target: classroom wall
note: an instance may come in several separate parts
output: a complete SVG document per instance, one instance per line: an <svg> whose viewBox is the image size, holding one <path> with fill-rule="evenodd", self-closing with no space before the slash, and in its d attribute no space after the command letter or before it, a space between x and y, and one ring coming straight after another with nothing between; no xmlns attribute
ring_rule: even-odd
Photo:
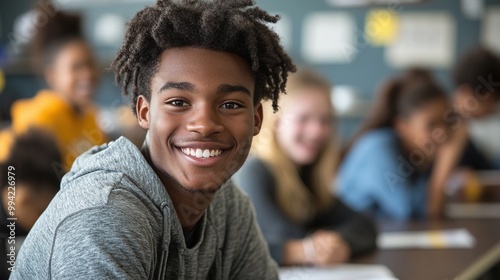
<svg viewBox="0 0 500 280"><path fill-rule="evenodd" d="M421 4L399 5L400 1L389 1L394 4L363 8L364 7L345 8L333 7L324 1L287 0L285 6L284 1L257 0L264 9L285 15L292 22L292 46L289 51L296 62L307 67L313 67L319 70L332 80L334 84L353 87L361 98L370 103L380 82L389 76L397 74L400 69L392 67L385 61L385 47L378 47L370 45L365 39L365 21L368 12L373 9L392 8L397 15L416 12L437 12L443 11L450 14L456 25L456 37L453 50L455 59L459 57L463 52L479 43L482 19L468 19L461 10L461 1L438 0L426 1ZM343 64L310 64L301 54L302 26L305 17L315 12L345 12L354 18L357 30L356 35L358 42L357 52L351 63ZM363 116L359 113L354 115L342 116L339 123L341 136L344 140L354 133ZM452 90L450 67L432 70L446 89ZM485 10L500 6L500 1L496 0L484 1ZM500 153L500 146L497 151Z"/></svg>
<svg viewBox="0 0 500 280"><path fill-rule="evenodd" d="M363 96L372 97L374 89L380 81L391 75L398 73L398 69L388 66L384 58L384 47L376 47L365 43L364 34L365 30L365 18L370 9L388 8L384 5L366 8L346 8L332 7L324 1L287 0L287 5L283 5L283 1L273 1L259 0L258 3L267 10L284 14L292 20L293 32L292 36L293 46L290 53L298 64L315 67L332 79L336 84L349 85L355 86ZM302 22L307 15L318 12L346 12L355 19L357 29L356 36L358 40L357 53L351 63L341 64L310 64L301 55ZM428 3L411 5L402 5L397 8L399 14L418 11L446 11L453 15L460 31L457 37L456 48L457 52L462 52L479 41L479 22L466 19L460 11L460 1L434 0ZM452 85L448 81L449 70L435 70L435 74L448 86Z"/></svg>

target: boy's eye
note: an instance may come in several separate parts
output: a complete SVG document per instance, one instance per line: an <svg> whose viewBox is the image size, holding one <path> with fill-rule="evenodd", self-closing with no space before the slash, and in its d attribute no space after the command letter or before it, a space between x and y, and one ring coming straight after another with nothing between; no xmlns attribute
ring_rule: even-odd
<svg viewBox="0 0 500 280"><path fill-rule="evenodd" d="M222 103L221 108L226 109L237 109L242 107L242 106L236 103L232 102L228 102L223 104Z"/></svg>
<svg viewBox="0 0 500 280"><path fill-rule="evenodd" d="M186 102L181 100L174 100L169 102L166 104L174 105L172 106L179 107L184 107L190 105Z"/></svg>

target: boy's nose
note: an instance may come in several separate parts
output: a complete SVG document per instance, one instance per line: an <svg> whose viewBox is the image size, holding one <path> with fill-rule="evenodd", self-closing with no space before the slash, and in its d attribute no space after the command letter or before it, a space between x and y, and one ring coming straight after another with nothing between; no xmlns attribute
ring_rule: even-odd
<svg viewBox="0 0 500 280"><path fill-rule="evenodd" d="M216 110L209 108L204 107L193 111L193 115L187 125L187 130L189 131L198 133L203 136L208 136L223 131L224 127L220 121Z"/></svg>

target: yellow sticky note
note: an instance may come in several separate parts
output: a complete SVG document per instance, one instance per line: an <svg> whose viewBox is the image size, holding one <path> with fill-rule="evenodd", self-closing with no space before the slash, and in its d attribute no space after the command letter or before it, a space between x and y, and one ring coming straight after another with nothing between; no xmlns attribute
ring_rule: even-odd
<svg viewBox="0 0 500 280"><path fill-rule="evenodd" d="M375 10L371 10L367 15L365 27L365 40L375 46L382 46L387 45L394 41L397 35L398 27L398 18L394 11L389 10L385 9L379 9Z"/></svg>
<svg viewBox="0 0 500 280"><path fill-rule="evenodd" d="M5 77L3 72L1 68L0 71L0 92L1 94L4 89L5 87Z"/></svg>
<svg viewBox="0 0 500 280"><path fill-rule="evenodd" d="M445 248L446 246L445 238L444 237L442 233L438 231L430 231L428 234L429 241L432 247L437 248Z"/></svg>

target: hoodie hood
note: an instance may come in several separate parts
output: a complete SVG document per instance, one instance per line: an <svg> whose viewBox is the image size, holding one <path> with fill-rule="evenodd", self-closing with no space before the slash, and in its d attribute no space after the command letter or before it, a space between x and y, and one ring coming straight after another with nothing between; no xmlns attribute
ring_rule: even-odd
<svg viewBox="0 0 500 280"><path fill-rule="evenodd" d="M63 190L68 186L72 186L71 182L85 176L85 180L93 179L98 180L103 177L103 173L119 173L126 177L138 188L149 197L154 204L160 209L166 201L171 202L167 192L160 179L154 171L141 152L135 145L123 136L116 140L100 146L95 146L77 158L69 172L62 178L61 190Z"/></svg>

